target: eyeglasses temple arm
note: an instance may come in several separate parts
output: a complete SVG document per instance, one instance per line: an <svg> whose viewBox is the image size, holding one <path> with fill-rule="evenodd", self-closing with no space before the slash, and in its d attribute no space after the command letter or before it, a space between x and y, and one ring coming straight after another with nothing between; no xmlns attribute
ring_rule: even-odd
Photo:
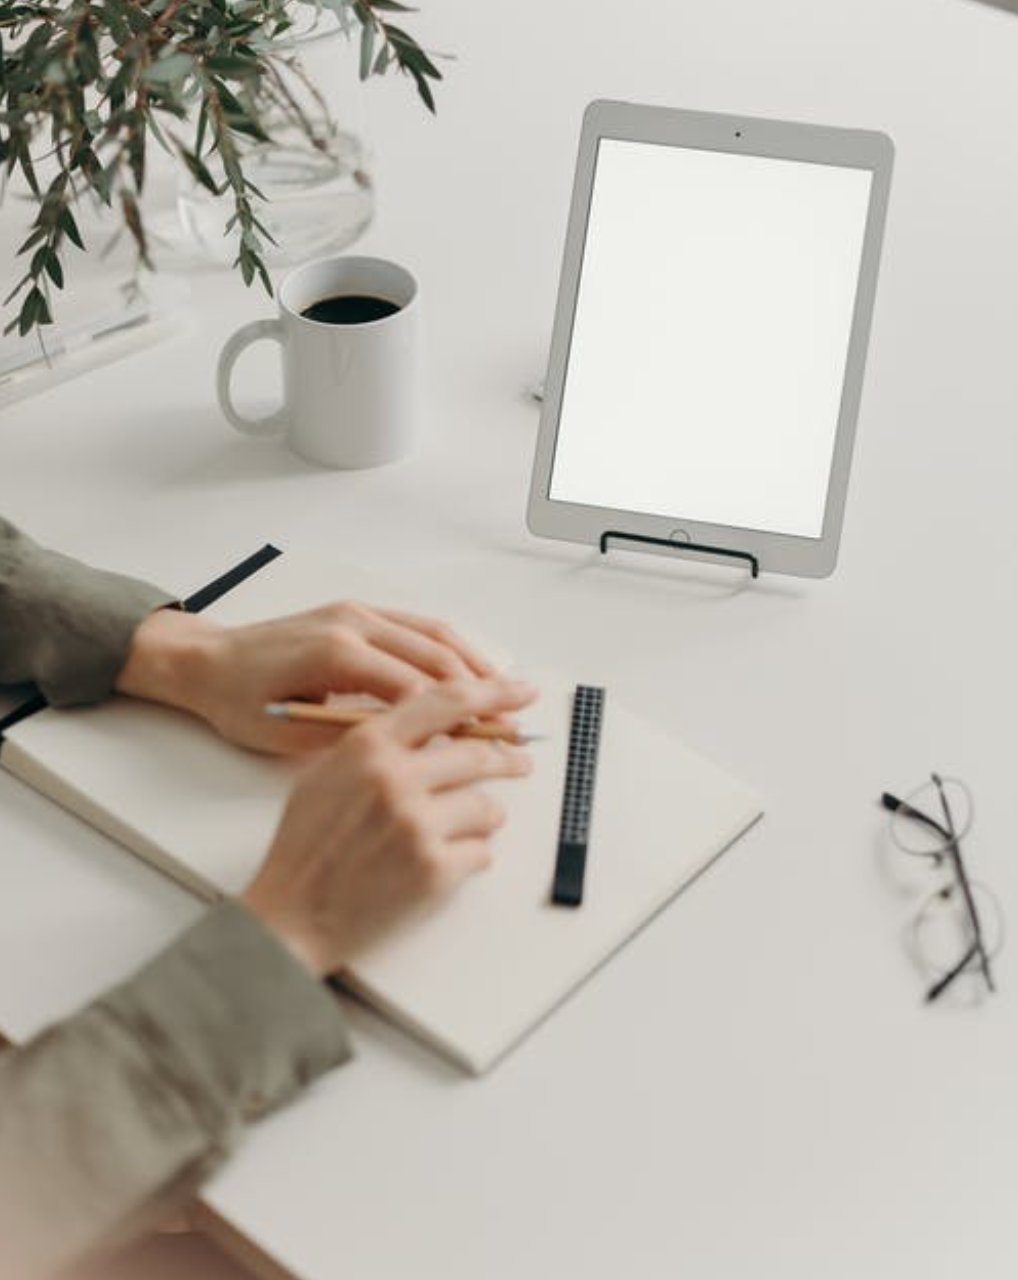
<svg viewBox="0 0 1018 1280"><path fill-rule="evenodd" d="M912 818L936 831L944 840L949 841L953 839L952 834L934 819L892 794L884 792L881 797L881 805L892 812L900 812L903 816Z"/></svg>
<svg viewBox="0 0 1018 1280"><path fill-rule="evenodd" d="M950 839L950 851L966 904L975 937L973 951L978 953L980 967L989 990L995 993L995 986L990 969L989 959L984 941L980 917L977 909L966 869L962 857L953 815L947 798L942 779L934 772L932 779L938 791Z"/></svg>

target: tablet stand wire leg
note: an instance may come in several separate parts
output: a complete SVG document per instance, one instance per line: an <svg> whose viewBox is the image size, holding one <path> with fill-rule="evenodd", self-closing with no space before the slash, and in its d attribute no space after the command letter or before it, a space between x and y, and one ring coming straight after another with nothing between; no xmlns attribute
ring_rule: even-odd
<svg viewBox="0 0 1018 1280"><path fill-rule="evenodd" d="M607 553L609 541L622 541L663 547L678 552L693 552L735 559L747 563L753 578L758 578L760 569L758 558L751 553L684 541L680 542L643 535L636 535L614 530L602 532L599 541L599 548L602 555Z"/></svg>

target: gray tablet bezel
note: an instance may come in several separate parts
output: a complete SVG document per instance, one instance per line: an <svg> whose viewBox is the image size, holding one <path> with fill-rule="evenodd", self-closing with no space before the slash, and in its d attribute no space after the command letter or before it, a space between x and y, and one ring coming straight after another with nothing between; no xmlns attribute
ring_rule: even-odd
<svg viewBox="0 0 1018 1280"><path fill-rule="evenodd" d="M759 561L761 570L806 577L826 577L833 571L838 556L895 151L891 140L882 133L597 100L587 107L583 120L527 514L528 529L540 536L595 545L607 529L666 540L675 546L660 551L731 564L726 558L683 551L684 542L749 553ZM869 169L873 176L822 535L812 539L686 519L682 512L650 514L552 500L549 493L599 142L608 138Z"/></svg>

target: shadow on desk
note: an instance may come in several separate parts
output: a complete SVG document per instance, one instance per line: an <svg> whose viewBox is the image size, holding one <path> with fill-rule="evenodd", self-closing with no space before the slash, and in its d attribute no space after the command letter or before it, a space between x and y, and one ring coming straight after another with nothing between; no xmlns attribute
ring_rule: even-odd
<svg viewBox="0 0 1018 1280"><path fill-rule="evenodd" d="M969 0L970 3L976 3L998 8L1018 15L1018 0Z"/></svg>
<svg viewBox="0 0 1018 1280"><path fill-rule="evenodd" d="M224 484L239 484L302 478L329 476L332 472L303 459L289 449L281 437L253 438L240 435L227 425L216 407L208 406L189 418L187 433L181 433L179 414L167 413L163 422L154 412L146 422L146 436L183 437L175 457L165 454L158 462L160 483L175 487L220 487Z"/></svg>
<svg viewBox="0 0 1018 1280"><path fill-rule="evenodd" d="M718 603L748 594L795 599L809 596L809 583L771 576L755 580L745 571L684 558L620 550L603 555L595 548L585 550L578 544L548 544L535 542L533 546L514 544L492 544L491 549L518 559L558 564L564 578L649 585L682 597L684 604Z"/></svg>
<svg viewBox="0 0 1018 1280"><path fill-rule="evenodd" d="M205 486L215 488L226 485L259 483L263 481L276 482L293 478L329 477L335 473L303 460L279 440L248 440L238 437L235 441L228 439L212 440L201 452L191 451L185 465L176 470L168 470L162 480L171 486L188 489Z"/></svg>

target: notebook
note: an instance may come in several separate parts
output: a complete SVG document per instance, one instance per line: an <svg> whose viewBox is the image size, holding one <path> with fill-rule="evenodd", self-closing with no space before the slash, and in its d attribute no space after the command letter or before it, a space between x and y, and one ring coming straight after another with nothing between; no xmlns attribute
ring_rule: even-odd
<svg viewBox="0 0 1018 1280"><path fill-rule="evenodd" d="M585 673L545 673L527 665L525 674L541 688L541 700L526 713L527 725L549 736L531 748L536 765L531 777L492 785L510 815L495 841L493 866L468 880L453 897L407 921L359 959L343 981L376 1009L473 1074L482 1074L762 814L753 791L683 745L671 732L629 712L607 687L583 905L573 910L550 902L562 798L572 692ZM36 713L9 729L0 758L4 767L207 900L238 892L248 883L265 851L300 764L266 758L229 746L198 721L173 710L129 699L115 699L98 707ZM432 590L431 609L471 632L455 600L434 600L435 583L387 581L349 564L289 550L239 585L206 611L226 624L261 620L347 596L420 609L422 592Z"/></svg>

